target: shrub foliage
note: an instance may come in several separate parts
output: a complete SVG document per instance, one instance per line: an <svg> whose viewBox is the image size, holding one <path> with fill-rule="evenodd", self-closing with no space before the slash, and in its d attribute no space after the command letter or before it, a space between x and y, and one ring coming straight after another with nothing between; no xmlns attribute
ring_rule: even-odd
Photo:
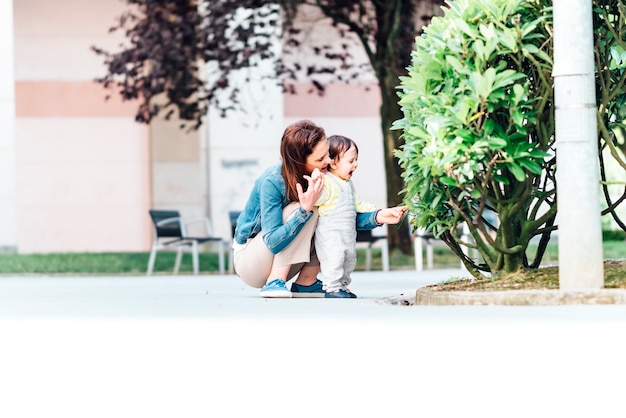
<svg viewBox="0 0 626 418"><path fill-rule="evenodd" d="M443 17L433 19L417 39L408 76L401 78L400 103L405 117L394 124L394 129L402 129L405 142L396 153L404 170L405 200L414 216L413 224L435 234L459 256L472 274L481 278L482 272L515 271L521 267L538 266L552 230L556 213L555 174L551 71L551 14L542 1L460 0L450 3ZM539 235L541 244L531 261L526 253L530 240ZM466 255L468 248L476 249L481 256L479 262Z"/></svg>

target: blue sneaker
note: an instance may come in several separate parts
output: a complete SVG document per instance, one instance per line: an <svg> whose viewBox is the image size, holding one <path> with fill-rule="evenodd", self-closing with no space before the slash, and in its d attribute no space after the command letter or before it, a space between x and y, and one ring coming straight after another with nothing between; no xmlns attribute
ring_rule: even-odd
<svg viewBox="0 0 626 418"><path fill-rule="evenodd" d="M268 283L262 288L260 292L260 296L266 298L292 298L292 293L285 287L285 281L281 279L274 279Z"/></svg>
<svg viewBox="0 0 626 418"><path fill-rule="evenodd" d="M356 298L357 296L353 293L341 289L334 291L330 292L326 292L325 297L326 298Z"/></svg>
<svg viewBox="0 0 626 418"><path fill-rule="evenodd" d="M294 282L291 286L292 297L297 298L321 298L325 297L326 292L323 290L323 286L321 281L318 278L312 285L306 286L295 283Z"/></svg>

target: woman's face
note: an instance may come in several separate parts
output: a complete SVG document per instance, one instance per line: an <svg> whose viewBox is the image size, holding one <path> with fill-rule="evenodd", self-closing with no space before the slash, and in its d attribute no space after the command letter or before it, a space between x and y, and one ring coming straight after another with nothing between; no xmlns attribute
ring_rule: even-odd
<svg viewBox="0 0 626 418"><path fill-rule="evenodd" d="M322 139L324 140L319 141L312 151L310 155L306 159L305 168L307 173L311 174L315 168L319 169L322 173L326 173L331 160L329 156L328 142L326 138Z"/></svg>

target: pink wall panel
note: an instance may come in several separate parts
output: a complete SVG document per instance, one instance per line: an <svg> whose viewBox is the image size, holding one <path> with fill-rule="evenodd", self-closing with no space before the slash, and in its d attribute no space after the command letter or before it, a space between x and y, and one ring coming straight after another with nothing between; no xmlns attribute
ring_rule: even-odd
<svg viewBox="0 0 626 418"><path fill-rule="evenodd" d="M85 252L108 252L143 251L147 249L145 217L148 211L137 211L135 206L100 206L99 210L94 211L92 206L84 205L75 205L53 204L42 207L32 207L20 209L19 253Z"/></svg>
<svg viewBox="0 0 626 418"><path fill-rule="evenodd" d="M381 99L377 84L354 84L332 83L326 86L324 97L307 93L310 86L304 83L297 86L298 94L284 94L284 111L287 118L305 115L310 118L319 117L370 117L379 118Z"/></svg>
<svg viewBox="0 0 626 418"><path fill-rule="evenodd" d="M92 81L21 81L16 83L16 117L119 117L124 116L133 118L138 105L137 102L123 101L116 95L112 95L109 100L105 100L110 91L105 90L102 86Z"/></svg>
<svg viewBox="0 0 626 418"><path fill-rule="evenodd" d="M81 251L143 251L150 247L151 229L147 213L151 198L148 129L127 118L20 118L17 125L19 157L18 182L18 209L19 223L18 248L21 253Z"/></svg>

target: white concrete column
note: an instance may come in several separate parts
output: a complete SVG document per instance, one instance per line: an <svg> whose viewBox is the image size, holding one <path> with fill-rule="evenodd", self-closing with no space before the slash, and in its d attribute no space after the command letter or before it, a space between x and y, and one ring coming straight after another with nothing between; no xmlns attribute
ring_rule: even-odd
<svg viewBox="0 0 626 418"><path fill-rule="evenodd" d="M554 58L556 146L557 166L556 172L558 205L559 281L561 290L594 289L603 287L604 279L601 226L600 217L597 116L594 75L593 42L591 0L554 0Z"/></svg>
<svg viewBox="0 0 626 418"><path fill-rule="evenodd" d="M18 219L17 214L17 162L15 96L14 47L13 0L0 0L0 133L0 251L13 250L17 248Z"/></svg>

